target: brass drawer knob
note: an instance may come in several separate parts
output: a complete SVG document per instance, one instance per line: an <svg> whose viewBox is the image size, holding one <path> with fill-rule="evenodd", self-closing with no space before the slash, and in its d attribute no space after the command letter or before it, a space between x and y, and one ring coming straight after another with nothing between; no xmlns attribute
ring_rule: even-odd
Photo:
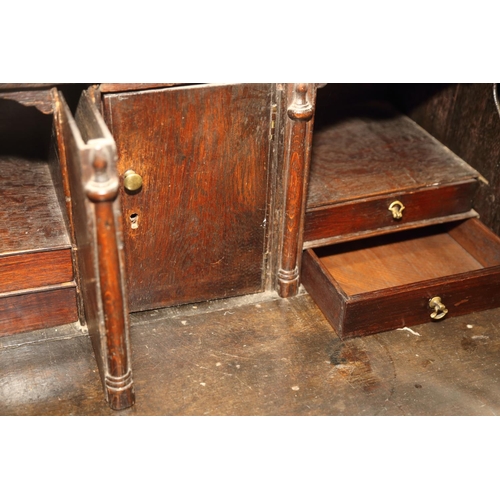
<svg viewBox="0 0 500 500"><path fill-rule="evenodd" d="M143 181L142 177L133 170L127 170L124 174L124 186L126 190L131 191L135 191L139 190L142 186Z"/></svg>
<svg viewBox="0 0 500 500"><path fill-rule="evenodd" d="M392 213L393 218L397 220L402 218L403 216L402 212L405 208L405 207L400 201L396 200L397 201L392 202L388 208Z"/></svg>
<svg viewBox="0 0 500 500"><path fill-rule="evenodd" d="M441 302L441 297L437 296L430 299L429 303L429 307L435 311L431 313L430 317L437 320L443 318L448 312L448 310L442 302Z"/></svg>

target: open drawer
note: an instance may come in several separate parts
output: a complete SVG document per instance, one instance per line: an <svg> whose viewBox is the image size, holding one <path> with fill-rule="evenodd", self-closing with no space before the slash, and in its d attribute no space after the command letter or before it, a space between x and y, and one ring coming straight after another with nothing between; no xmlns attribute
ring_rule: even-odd
<svg viewBox="0 0 500 500"><path fill-rule="evenodd" d="M432 321L441 321L451 317L500 306L500 294L498 288L500 277L500 239L475 218L463 221L412 230L374 238L304 251L302 266L302 282L341 338L360 336Z"/></svg>

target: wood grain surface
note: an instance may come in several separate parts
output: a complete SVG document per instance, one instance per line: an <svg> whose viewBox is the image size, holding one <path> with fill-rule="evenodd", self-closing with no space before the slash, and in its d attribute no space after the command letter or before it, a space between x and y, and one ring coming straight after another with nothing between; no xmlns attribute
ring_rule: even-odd
<svg viewBox="0 0 500 500"><path fill-rule="evenodd" d="M51 89L50 88L59 85L56 83L0 83L0 91L23 90Z"/></svg>
<svg viewBox="0 0 500 500"><path fill-rule="evenodd" d="M99 90L103 93L108 93L143 90L176 86L183 84L177 83L101 83L99 86Z"/></svg>
<svg viewBox="0 0 500 500"><path fill-rule="evenodd" d="M0 255L4 255L26 251L69 248L70 242L51 178L49 167L46 162L19 157L3 156L0 160L0 195L4 208L0 213Z"/></svg>
<svg viewBox="0 0 500 500"><path fill-rule="evenodd" d="M72 322L77 320L75 284L68 285L73 279L73 265L69 238L50 173L48 164L44 161L14 156L1 156L0 161L0 194L4 208L0 213L0 334L5 335Z"/></svg>
<svg viewBox="0 0 500 500"><path fill-rule="evenodd" d="M457 241L460 245L464 249L480 262L483 267L490 267L500 265L500 238L496 235L483 223L476 219L471 219L462 223L452 225L449 231L449 235Z"/></svg>
<svg viewBox="0 0 500 500"><path fill-rule="evenodd" d="M83 92L74 118L61 93L55 93L56 109L56 133L61 154L62 170L66 174L71 196L71 206L77 252L80 283L84 305L87 326L94 349L106 399L113 409L122 409L135 403L130 357L128 318L125 287L123 245L121 235L121 215L116 168L116 147L103 119L88 94Z"/></svg>
<svg viewBox="0 0 500 500"><path fill-rule="evenodd" d="M74 282L71 282L50 287L0 294L0 335L8 335L72 323L78 320L76 304L76 291Z"/></svg>
<svg viewBox="0 0 500 500"><path fill-rule="evenodd" d="M50 89L46 89L44 90L32 90L8 92L0 92L0 99L8 99L16 101L25 106L34 106L40 111L45 114L51 114L53 111L53 104Z"/></svg>
<svg viewBox="0 0 500 500"><path fill-rule="evenodd" d="M390 85L391 101L456 154L481 173L488 181L488 185L481 183L472 205L479 212L484 223L496 233L500 235L500 212L497 207L500 191L500 178L498 165L500 161L500 143L498 139L500 132L500 117L496 108L493 93L493 83L463 83L459 84L408 84Z"/></svg>
<svg viewBox="0 0 500 500"><path fill-rule="evenodd" d="M477 181L473 180L450 185L424 188L416 191L396 192L388 196L371 197L354 201L315 208L307 211L304 230L304 240L306 244L321 239L334 238L338 241L350 239L356 239L356 233L363 233L385 229L386 231L407 228L417 223L431 225L443 220L437 220L453 215L464 214L463 218L469 217L473 199L477 188ZM402 219L394 219L392 214L388 207L396 200L401 202L405 207Z"/></svg>
<svg viewBox="0 0 500 500"><path fill-rule="evenodd" d="M490 268L480 269L466 273L424 281L391 289L382 290L359 295L352 298L347 304L342 336L344 338L381 332L396 328L418 325L428 322L434 322L430 317L432 310L429 306L429 300L438 295L448 310L447 316L440 320L444 322L453 317L493 308L500 307L500 296L497 292L500 275L500 266Z"/></svg>
<svg viewBox="0 0 500 500"><path fill-rule="evenodd" d="M375 333L394 328L414 325L430 321L429 299L439 295L449 312L449 317L500 306L500 297L496 292L500 278L499 239L477 220L471 219L466 221L436 228L429 228L319 249L305 251L303 259L304 274L302 278L304 285L334 327L341 338ZM468 229L482 250L475 249L471 239L464 236ZM490 259L484 256L493 246L494 250Z"/></svg>
<svg viewBox="0 0 500 500"><path fill-rule="evenodd" d="M130 309L134 311L176 304L263 291L266 223L268 204L269 140L271 109L271 84L235 84L188 87L104 95L105 118L116 141L118 153L118 170L122 175L130 168L143 177L143 184L140 191L133 193L122 190L125 256Z"/></svg>
<svg viewBox="0 0 500 500"><path fill-rule="evenodd" d="M281 241L279 269L277 275L277 289L282 297L294 296L298 291L300 280L300 273L301 255L304 226L304 217L311 150L315 96L315 85L300 83L286 85L287 109L284 128L285 143L283 149L284 154L283 159L284 178L283 223L280 233Z"/></svg>
<svg viewBox="0 0 500 500"><path fill-rule="evenodd" d="M346 245L338 245L328 248L331 253L325 248L318 250L321 263L342 287L349 296L398 286L411 283L470 271L484 267L445 231L437 234L410 236L406 233L360 241Z"/></svg>
<svg viewBox="0 0 500 500"><path fill-rule="evenodd" d="M454 183L477 177L477 172L410 119L399 113L390 105L381 103L351 109L343 115L333 116L331 124L315 130L313 142L307 209L363 198L391 193L417 189L428 186Z"/></svg>
<svg viewBox="0 0 500 500"><path fill-rule="evenodd" d="M201 304L195 309L190 305L160 311L133 314L131 330L138 404L120 412L113 412L105 402L88 334L71 325L0 338L0 415L101 415L112 416L157 415L397 415L497 415L500 411L498 381L500 377L500 308L413 327L413 332L394 330L371 336L340 340L309 295L302 294L288 299L234 299Z"/></svg>
<svg viewBox="0 0 500 500"><path fill-rule="evenodd" d="M31 288L36 288L71 281L73 280L73 266L71 253L71 249L63 249L43 252L29 253L23 253L15 255L0 256L0 293Z"/></svg>

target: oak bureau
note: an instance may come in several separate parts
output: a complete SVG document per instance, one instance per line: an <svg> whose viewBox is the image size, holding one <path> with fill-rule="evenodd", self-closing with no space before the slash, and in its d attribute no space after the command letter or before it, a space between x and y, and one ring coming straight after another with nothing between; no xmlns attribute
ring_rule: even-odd
<svg viewBox="0 0 500 500"><path fill-rule="evenodd" d="M473 200L486 181L482 175L398 109L395 103L364 87L315 84L0 84L0 192L5 206L0 218L0 336L79 322L87 328L93 344L106 399L114 410L131 406L135 401L130 351L129 316L131 312L261 292L275 292L284 298L296 295L302 282L341 338L368 334L500 306L497 288L500 275L500 239L478 219Z"/></svg>

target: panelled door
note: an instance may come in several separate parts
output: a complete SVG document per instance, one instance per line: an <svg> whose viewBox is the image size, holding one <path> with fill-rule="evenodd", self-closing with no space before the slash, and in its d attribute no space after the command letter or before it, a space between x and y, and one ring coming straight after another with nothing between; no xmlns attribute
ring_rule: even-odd
<svg viewBox="0 0 500 500"><path fill-rule="evenodd" d="M258 292L264 290L266 242L266 219L268 210L270 139L272 84L226 84L222 85L190 85L157 90L103 94L104 117L116 142L118 157L117 167L121 180L127 285L130 311L136 311L177 304Z"/></svg>
<svg viewBox="0 0 500 500"><path fill-rule="evenodd" d="M83 92L74 118L61 93L54 90L57 146L62 175L65 180L65 187L78 266L79 286L84 306L86 323L94 350L106 397L111 407L118 410L131 406L135 399L131 366L128 314L125 287L123 246L121 236L121 213L118 192L118 177L115 166L116 158L116 147L103 119L87 93Z"/></svg>

